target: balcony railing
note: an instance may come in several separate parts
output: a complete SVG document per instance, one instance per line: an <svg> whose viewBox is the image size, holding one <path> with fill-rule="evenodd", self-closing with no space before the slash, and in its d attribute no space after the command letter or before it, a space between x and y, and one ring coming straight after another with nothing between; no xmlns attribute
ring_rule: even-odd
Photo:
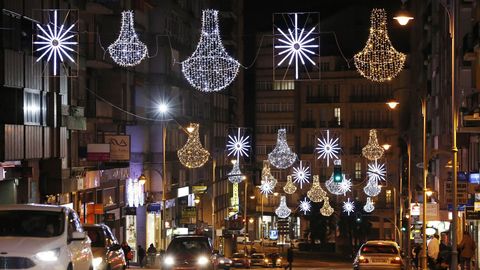
<svg viewBox="0 0 480 270"><path fill-rule="evenodd" d="M340 101L340 97L338 96L307 96L306 99L306 103L339 103Z"/></svg>
<svg viewBox="0 0 480 270"><path fill-rule="evenodd" d="M393 128L393 121L379 121L375 122L350 122L349 124L349 128L357 129L368 128L368 129L375 128Z"/></svg>
<svg viewBox="0 0 480 270"><path fill-rule="evenodd" d="M359 96L354 95L350 96L350 102L361 103L370 103L387 102L392 97L385 95L363 95Z"/></svg>
<svg viewBox="0 0 480 270"><path fill-rule="evenodd" d="M341 120L340 122L337 120L332 120L330 121L320 121L319 123L319 127L324 128L339 128L343 127L343 123Z"/></svg>
<svg viewBox="0 0 480 270"><path fill-rule="evenodd" d="M316 124L315 121L302 121L301 123L301 127L304 128L316 128Z"/></svg>

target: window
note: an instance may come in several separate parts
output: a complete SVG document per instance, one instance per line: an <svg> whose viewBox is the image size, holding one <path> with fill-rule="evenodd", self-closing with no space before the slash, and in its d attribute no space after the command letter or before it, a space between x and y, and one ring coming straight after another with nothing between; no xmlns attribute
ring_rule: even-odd
<svg viewBox="0 0 480 270"><path fill-rule="evenodd" d="M361 162L355 162L355 179L360 179L362 175L362 169Z"/></svg>
<svg viewBox="0 0 480 270"><path fill-rule="evenodd" d="M338 124L339 125L341 125L341 110L338 106L337 108L334 108L334 117L335 117Z"/></svg>
<svg viewBox="0 0 480 270"><path fill-rule="evenodd" d="M295 85L294 81L288 80L290 81L274 81L273 88L273 90L293 90L295 89Z"/></svg>
<svg viewBox="0 0 480 270"><path fill-rule="evenodd" d="M24 95L24 105L23 109L24 111L24 123L27 124L41 124L41 109L43 109L41 105L41 97L39 92L34 90L25 90Z"/></svg>
<svg viewBox="0 0 480 270"><path fill-rule="evenodd" d="M386 204L391 204L392 202L392 190L386 190L385 200Z"/></svg>
<svg viewBox="0 0 480 270"><path fill-rule="evenodd" d="M357 149L361 148L361 140L360 136L354 136L354 148Z"/></svg>

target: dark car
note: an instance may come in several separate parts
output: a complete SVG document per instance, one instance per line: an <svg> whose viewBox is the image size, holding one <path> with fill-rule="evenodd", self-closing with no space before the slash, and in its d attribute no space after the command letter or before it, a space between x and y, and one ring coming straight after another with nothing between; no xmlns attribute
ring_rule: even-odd
<svg viewBox="0 0 480 270"><path fill-rule="evenodd" d="M250 258L251 260L251 266L255 266L268 267L269 265L269 260L264 253L253 253Z"/></svg>
<svg viewBox="0 0 480 270"><path fill-rule="evenodd" d="M126 265L125 257L120 245L108 226L103 224L84 224L84 229L87 233L91 241L91 247L94 259L93 260L93 265L96 270L102 270L106 269L113 270L123 270Z"/></svg>
<svg viewBox="0 0 480 270"><path fill-rule="evenodd" d="M268 259L269 264L267 265L274 267L284 267L286 264L286 260L278 253L272 253L270 254L269 254L267 259Z"/></svg>
<svg viewBox="0 0 480 270"><path fill-rule="evenodd" d="M213 251L209 238L205 236L187 235L174 237L170 243L163 257L162 268L163 270L184 269L200 270L201 269L213 269L213 257L212 259Z"/></svg>
<svg viewBox="0 0 480 270"><path fill-rule="evenodd" d="M244 253L234 253L232 256L232 266L235 267L243 267L250 268L251 264L250 258Z"/></svg>

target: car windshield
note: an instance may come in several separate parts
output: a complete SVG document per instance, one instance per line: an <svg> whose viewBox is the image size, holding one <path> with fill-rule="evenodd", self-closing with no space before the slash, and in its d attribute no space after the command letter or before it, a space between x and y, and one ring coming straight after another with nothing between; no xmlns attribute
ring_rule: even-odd
<svg viewBox="0 0 480 270"><path fill-rule="evenodd" d="M181 254L185 254L194 255L204 253L211 253L211 249L207 238L174 238L167 249L167 253Z"/></svg>
<svg viewBox="0 0 480 270"><path fill-rule="evenodd" d="M363 254L370 254L374 253L387 254L397 254L398 252L397 248L393 246L389 245L366 245L362 247L361 252Z"/></svg>
<svg viewBox="0 0 480 270"><path fill-rule="evenodd" d="M2 210L0 213L0 236L34 237L53 237L61 235L64 231L64 213L60 212L36 210Z"/></svg>
<svg viewBox="0 0 480 270"><path fill-rule="evenodd" d="M232 257L235 258L243 258L246 256L244 254L240 253L235 253L235 255L234 253Z"/></svg>
<svg viewBox="0 0 480 270"><path fill-rule="evenodd" d="M84 227L84 229L87 233L89 237L91 240L91 246L94 247L105 247L105 236L103 232L103 229L99 227Z"/></svg>
<svg viewBox="0 0 480 270"><path fill-rule="evenodd" d="M254 254L250 257L253 259L263 259L265 256L262 254Z"/></svg>

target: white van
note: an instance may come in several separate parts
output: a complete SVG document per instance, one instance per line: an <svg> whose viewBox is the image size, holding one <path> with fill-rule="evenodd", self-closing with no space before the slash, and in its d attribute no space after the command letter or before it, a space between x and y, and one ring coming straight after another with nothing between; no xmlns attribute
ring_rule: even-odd
<svg viewBox="0 0 480 270"><path fill-rule="evenodd" d="M30 204L26 205L0 205L0 269L25 269L38 270L42 269L57 270L93 270L92 259L92 253L90 245L90 240L84 232L77 215L74 211L68 208L59 206L41 205Z"/></svg>

